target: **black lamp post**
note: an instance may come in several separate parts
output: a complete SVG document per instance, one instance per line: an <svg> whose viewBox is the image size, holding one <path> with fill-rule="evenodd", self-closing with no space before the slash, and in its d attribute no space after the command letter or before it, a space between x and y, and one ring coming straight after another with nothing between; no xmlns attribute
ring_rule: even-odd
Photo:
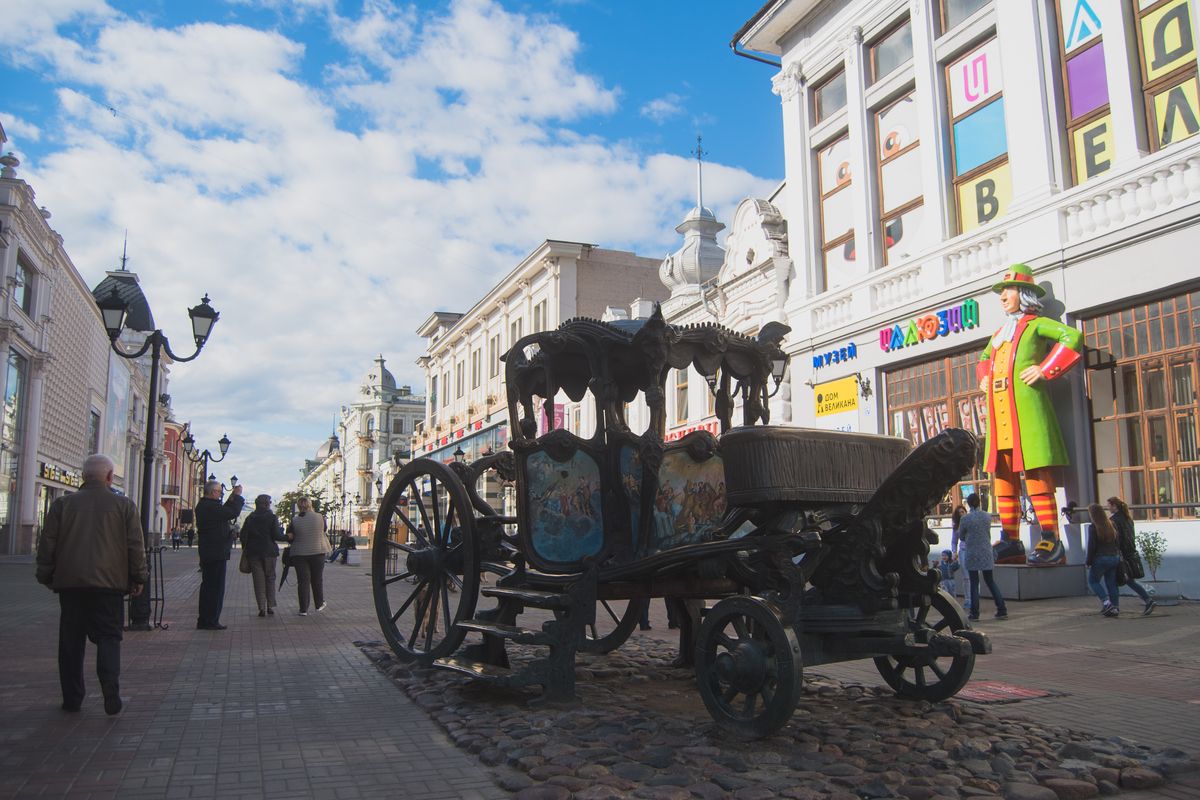
<svg viewBox="0 0 1200 800"><path fill-rule="evenodd" d="M114 286L109 295L98 302L104 325L112 348L120 357L133 360L151 351L150 383L148 397L157 399L161 353L164 349L174 362L188 362L198 357L215 323L219 318L219 313L209 305L210 301L206 293L200 304L189 309L188 313L191 320L196 351L189 357L178 357L171 349L167 337L158 328L148 335L139 349L132 353L126 352L118 343L128 312L128 304L122 299ZM149 551L152 493L154 470L154 429L156 411L151 403L147 411L146 435L141 493L141 522L147 551ZM129 629L134 630L150 630L151 602L150 583L139 596L129 598Z"/></svg>
<svg viewBox="0 0 1200 800"><path fill-rule="evenodd" d="M223 461L231 444L231 440L224 434L218 442L220 457L213 457L208 449L195 453L195 441L190 431L181 443L185 454L189 461L196 464L202 464L201 473L202 480L208 471L209 463L216 463ZM212 481L216 480L215 475L209 474L207 480ZM236 475L232 478L236 484Z"/></svg>

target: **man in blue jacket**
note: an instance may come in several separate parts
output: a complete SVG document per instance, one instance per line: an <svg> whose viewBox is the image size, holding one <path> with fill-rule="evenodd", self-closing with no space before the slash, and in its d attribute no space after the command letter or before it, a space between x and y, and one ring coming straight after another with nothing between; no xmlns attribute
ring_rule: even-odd
<svg viewBox="0 0 1200 800"><path fill-rule="evenodd" d="M199 610L196 628L204 630L223 630L227 627L220 622L225 589L227 564L230 557L234 535L231 524L238 516L244 503L241 484L233 486L231 495L225 503L220 502L225 487L218 481L210 481L205 484L205 496L196 503L195 510L199 557L202 575L199 597Z"/></svg>

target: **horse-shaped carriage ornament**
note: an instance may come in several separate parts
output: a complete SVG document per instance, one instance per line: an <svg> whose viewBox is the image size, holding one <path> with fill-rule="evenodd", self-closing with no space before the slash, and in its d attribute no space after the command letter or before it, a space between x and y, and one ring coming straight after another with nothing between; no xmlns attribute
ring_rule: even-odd
<svg viewBox="0 0 1200 800"><path fill-rule="evenodd" d="M504 686L539 686L546 701L574 698L576 653L609 653L627 640L652 597L665 597L682 612L679 663L693 665L701 697L716 723L744 738L768 735L788 722L801 695L803 666L870 657L898 695L935 702L953 696L968 682L976 655L991 652L987 636L972 629L956 599L939 588L939 571L926 565L931 542L937 542L924 517L976 460L977 441L968 431L950 428L913 450L904 438L769 425L771 385L778 390L788 360L780 345L789 328L770 322L753 338L714 324L671 326L656 311L649 319L608 322L577 318L518 340L504 356L510 437L508 450L465 464L418 458L401 468L382 498L372 549L372 582L377 613L385 638L398 656ZM666 382L671 370L694 367L711 390L721 435L698 430L666 443ZM538 414L551 421L559 391L576 403L590 401L596 424L590 438L557 428L538 435ZM515 485L516 515L505 515L487 504L476 487L489 469ZM642 433L630 430L625 409L641 395L650 414ZM510 664L508 646L538 647L537 657ZM540 608L541 625L523 627L521 615ZM741 410L741 426L730 426L735 410Z"/></svg>

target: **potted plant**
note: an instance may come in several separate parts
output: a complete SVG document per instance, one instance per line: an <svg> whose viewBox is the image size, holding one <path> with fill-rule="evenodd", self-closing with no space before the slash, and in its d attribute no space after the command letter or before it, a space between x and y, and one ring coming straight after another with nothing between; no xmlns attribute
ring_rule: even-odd
<svg viewBox="0 0 1200 800"><path fill-rule="evenodd" d="M1138 550L1150 573L1151 579L1140 581L1153 595L1160 605L1177 605L1181 592L1180 582L1176 580L1157 580L1157 569L1161 567L1167 546L1166 537L1158 530L1137 532L1136 539Z"/></svg>

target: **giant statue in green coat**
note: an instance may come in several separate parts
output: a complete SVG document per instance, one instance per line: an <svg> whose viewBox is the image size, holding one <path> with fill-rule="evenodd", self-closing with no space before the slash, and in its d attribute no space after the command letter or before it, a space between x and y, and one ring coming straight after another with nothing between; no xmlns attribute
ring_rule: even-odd
<svg viewBox="0 0 1200 800"><path fill-rule="evenodd" d="M1032 271L1026 264L1015 264L993 288L1007 316L1005 323L993 336L983 352L977 370L981 389L988 395L988 414L985 469L995 477L995 491L1003 532L994 549L997 563L1025 563L1038 566L1061 565L1067 561L1058 533L1055 468L1070 463L1046 383L1063 375L1081 358L1083 339L1081 331L1046 317L1037 316L1045 290L1034 282ZM1019 534L1021 484L1022 475L1044 538L1027 558Z"/></svg>

